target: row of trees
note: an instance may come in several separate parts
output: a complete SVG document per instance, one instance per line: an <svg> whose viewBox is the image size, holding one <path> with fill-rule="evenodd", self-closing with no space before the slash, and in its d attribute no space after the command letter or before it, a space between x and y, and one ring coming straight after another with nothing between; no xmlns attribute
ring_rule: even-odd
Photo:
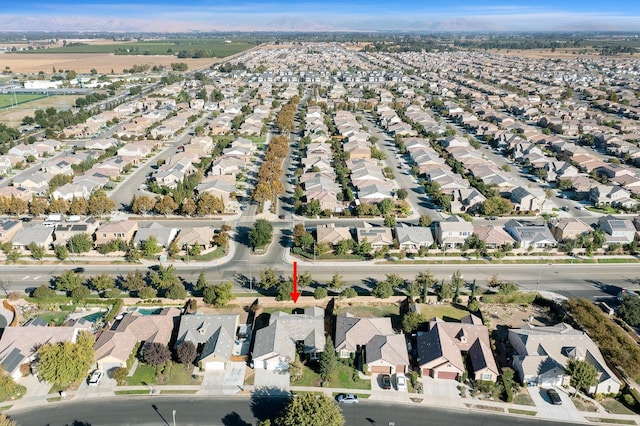
<svg viewBox="0 0 640 426"><path fill-rule="evenodd" d="M82 198L74 198L70 201L61 198L55 199L49 199L41 197L34 197L28 202L15 197L0 196L0 214L19 215L28 213L32 215L37 216L49 213L57 213L79 215L102 215L115 210L116 206L115 202L109 198L103 190L96 190L90 195L88 199Z"/></svg>
<svg viewBox="0 0 640 426"><path fill-rule="evenodd" d="M259 203L263 203L268 200L274 202L279 195L284 193L285 189L281 180L283 173L282 165L284 158L289 154L289 137L284 135L279 135L272 138L267 148L261 165L257 175L257 184L253 193L253 199Z"/></svg>
<svg viewBox="0 0 640 426"><path fill-rule="evenodd" d="M188 216L207 216L224 212L225 207L222 198L204 192L193 198L184 198L180 203L176 202L173 195L169 194L158 197L153 197L146 195L134 196L130 204L133 213L144 215L153 212L157 214L166 215L177 213Z"/></svg>

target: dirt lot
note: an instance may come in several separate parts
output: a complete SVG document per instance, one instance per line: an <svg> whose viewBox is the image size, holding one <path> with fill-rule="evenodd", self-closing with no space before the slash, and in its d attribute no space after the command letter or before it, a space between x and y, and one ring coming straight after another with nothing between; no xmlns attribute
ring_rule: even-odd
<svg viewBox="0 0 640 426"><path fill-rule="evenodd" d="M598 51L590 49L578 48L559 48L554 52L549 49L527 49L523 50L511 49L503 49L499 50L493 49L488 50L488 52L510 56L514 56L532 59L566 59L589 58L602 58ZM586 50L587 54L580 54L577 52L582 52ZM619 57L624 57L627 55L620 55Z"/></svg>
<svg viewBox="0 0 640 426"><path fill-rule="evenodd" d="M171 56L122 55L106 54L70 54L66 53L54 54L46 54L10 53L8 54L0 54L0 62L4 67L9 66L14 73L37 73L41 71L51 73L54 66L58 70L74 70L81 73L88 73L91 69L95 69L100 73L108 73L112 70L116 73L120 73L124 69L130 68L134 65L161 65L166 66L176 62L184 62L192 69L204 68L221 60L214 58L190 59L181 59Z"/></svg>
<svg viewBox="0 0 640 426"><path fill-rule="evenodd" d="M484 304L480 307L484 318L489 318L493 329L498 325L505 326L509 328L517 328L527 323L534 325L548 325L553 323L549 313L548 308L544 308L533 304L529 306L511 305Z"/></svg>

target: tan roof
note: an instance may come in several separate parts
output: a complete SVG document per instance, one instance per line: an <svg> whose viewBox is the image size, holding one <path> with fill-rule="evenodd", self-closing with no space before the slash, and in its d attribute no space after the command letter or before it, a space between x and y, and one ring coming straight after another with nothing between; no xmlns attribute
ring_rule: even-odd
<svg viewBox="0 0 640 426"><path fill-rule="evenodd" d="M124 318L119 322L115 329L109 330L104 332L99 336L94 345L96 362L108 356L115 358L124 362L128 357L138 341L144 341L147 343L159 343L168 344L171 336L174 324L174 318L180 315L179 309L174 308L163 308L159 314L153 315L142 315L137 310L133 312L125 314Z"/></svg>
<svg viewBox="0 0 640 426"><path fill-rule="evenodd" d="M336 244L343 240L351 240L352 238L351 234L348 227L338 227L333 223L329 223L331 224L318 225L316 229L316 238L318 243L322 242L326 242L332 244Z"/></svg>
<svg viewBox="0 0 640 426"><path fill-rule="evenodd" d="M409 365L408 352L404 335L400 334L395 334L393 335L378 335L372 338L366 345L366 364L381 360L393 365Z"/></svg>
<svg viewBox="0 0 640 426"><path fill-rule="evenodd" d="M344 313L346 314L337 316L336 321L335 346L337 352L344 349L355 352L358 346L366 345L375 335L393 335L394 331L391 324L391 319L387 317L383 318L357 318L348 313Z"/></svg>

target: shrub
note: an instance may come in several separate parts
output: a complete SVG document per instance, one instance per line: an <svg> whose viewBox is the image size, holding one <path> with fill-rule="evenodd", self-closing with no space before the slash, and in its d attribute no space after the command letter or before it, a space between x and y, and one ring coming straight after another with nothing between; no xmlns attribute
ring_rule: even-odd
<svg viewBox="0 0 640 426"><path fill-rule="evenodd" d="M113 377L117 382L118 385L121 386L126 384L126 378L129 374L129 370L125 367L121 367L116 369L113 373Z"/></svg>
<svg viewBox="0 0 640 426"><path fill-rule="evenodd" d="M328 296L328 293L326 288L322 287L317 287L315 291L314 292L314 298L317 299L322 299Z"/></svg>
<svg viewBox="0 0 640 426"><path fill-rule="evenodd" d="M33 297L37 299L45 299L54 297L57 293L47 285L41 285L33 291L32 296Z"/></svg>
<svg viewBox="0 0 640 426"><path fill-rule="evenodd" d="M354 298L358 295L354 288L350 287L346 288L340 293L340 298Z"/></svg>

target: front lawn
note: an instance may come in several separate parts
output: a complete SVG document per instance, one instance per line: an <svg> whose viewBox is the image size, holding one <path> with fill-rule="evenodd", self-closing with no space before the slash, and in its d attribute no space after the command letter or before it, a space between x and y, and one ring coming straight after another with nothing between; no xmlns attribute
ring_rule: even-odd
<svg viewBox="0 0 640 426"><path fill-rule="evenodd" d="M195 379L192 375L193 368L191 367L187 369L181 364L174 363L171 368L169 373L170 375L169 380L165 383L168 385L200 385L202 381L202 376L195 376Z"/></svg>
<svg viewBox="0 0 640 426"><path fill-rule="evenodd" d="M610 413L617 414L634 415L636 413L628 408L618 400L613 398L606 398L599 403Z"/></svg>
<svg viewBox="0 0 640 426"><path fill-rule="evenodd" d="M514 398L513 401L514 404L522 405L535 406L535 402L532 399L529 394L526 390L519 392Z"/></svg>
<svg viewBox="0 0 640 426"><path fill-rule="evenodd" d="M363 380L358 377L358 371L339 361L336 373L335 372L334 377L330 382L326 383L326 387L340 388L361 389L371 390L371 384L370 380ZM317 364L311 366L307 365L303 365L303 373L301 379L292 383L293 386L313 386L320 387L322 383L322 380L317 372L313 369Z"/></svg>
<svg viewBox="0 0 640 426"><path fill-rule="evenodd" d="M149 365L139 362L137 367L133 375L126 378L127 385L131 386L144 385L155 384L157 380L156 379L156 373L155 368Z"/></svg>
<svg viewBox="0 0 640 426"><path fill-rule="evenodd" d="M48 324L57 326L61 325L68 316L68 312L49 312L47 313L38 315L38 318L48 323Z"/></svg>

